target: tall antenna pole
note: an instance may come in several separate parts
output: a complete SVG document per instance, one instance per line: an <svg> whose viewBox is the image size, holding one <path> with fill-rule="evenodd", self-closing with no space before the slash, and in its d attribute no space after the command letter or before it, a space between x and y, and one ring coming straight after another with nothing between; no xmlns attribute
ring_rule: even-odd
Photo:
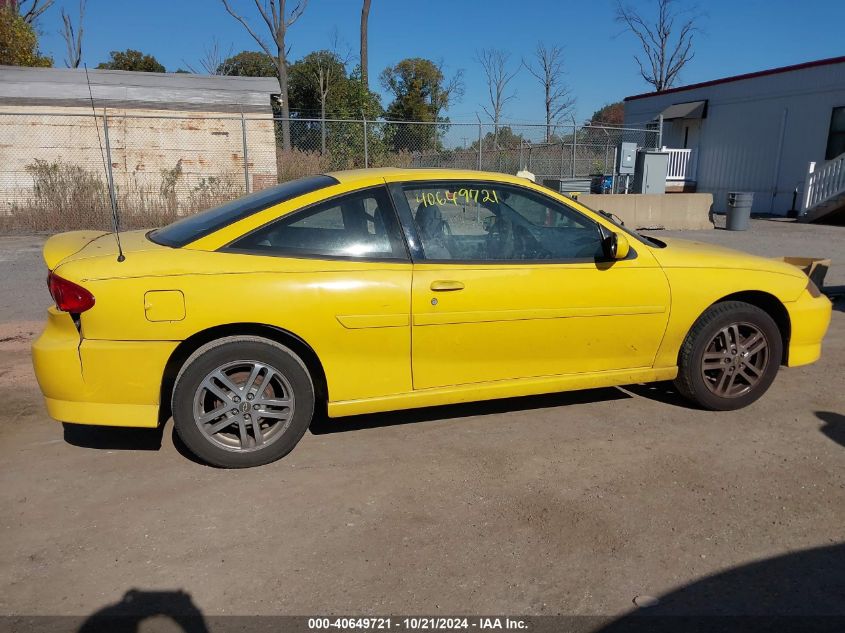
<svg viewBox="0 0 845 633"><path fill-rule="evenodd" d="M102 161L108 185L112 213L113 227L118 249L118 253L117 262L123 262L125 258L122 248L119 231L119 220L117 202L114 187L113 175L111 162L106 160L106 156L100 136L96 110L88 72L87 64L84 65L87 84L98 141ZM105 107L104 109L104 131L106 147L109 157L111 156L108 132L108 126Z"/></svg>

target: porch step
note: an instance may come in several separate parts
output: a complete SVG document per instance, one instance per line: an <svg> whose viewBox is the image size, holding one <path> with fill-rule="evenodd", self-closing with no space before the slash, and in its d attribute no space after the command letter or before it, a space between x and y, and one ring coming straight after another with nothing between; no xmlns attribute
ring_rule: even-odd
<svg viewBox="0 0 845 633"><path fill-rule="evenodd" d="M803 198L802 210L798 218L801 222L820 222L838 224L845 222L845 152L816 169L816 163L810 163L807 176Z"/></svg>
<svg viewBox="0 0 845 633"><path fill-rule="evenodd" d="M835 197L831 198L809 210L806 214L800 217L800 221L813 223L818 222L829 224L845 224L845 191Z"/></svg>

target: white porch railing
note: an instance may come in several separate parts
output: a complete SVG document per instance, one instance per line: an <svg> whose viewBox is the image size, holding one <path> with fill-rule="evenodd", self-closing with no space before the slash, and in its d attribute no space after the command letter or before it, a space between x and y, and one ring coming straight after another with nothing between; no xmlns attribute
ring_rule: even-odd
<svg viewBox="0 0 845 633"><path fill-rule="evenodd" d="M696 181L697 153L695 148L684 149L663 147L661 151L669 154L669 159L667 175L666 181Z"/></svg>
<svg viewBox="0 0 845 633"><path fill-rule="evenodd" d="M802 206L802 213L838 195L845 193L845 152L837 157L827 162L816 170L816 162L809 163Z"/></svg>

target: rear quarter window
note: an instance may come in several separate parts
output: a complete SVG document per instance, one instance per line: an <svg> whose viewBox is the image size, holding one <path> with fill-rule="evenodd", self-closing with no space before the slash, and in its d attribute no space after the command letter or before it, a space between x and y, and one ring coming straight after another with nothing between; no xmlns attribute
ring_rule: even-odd
<svg viewBox="0 0 845 633"><path fill-rule="evenodd" d="M182 247L219 230L226 226L270 207L339 183L335 178L325 175L319 175L294 180L244 196L203 212L180 219L165 227L150 232L148 236L151 241L163 245L173 247Z"/></svg>

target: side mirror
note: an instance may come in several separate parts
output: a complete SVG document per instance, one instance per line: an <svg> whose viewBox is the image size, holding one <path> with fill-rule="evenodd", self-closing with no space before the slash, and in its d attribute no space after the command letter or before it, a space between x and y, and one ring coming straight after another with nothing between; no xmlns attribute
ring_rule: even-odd
<svg viewBox="0 0 845 633"><path fill-rule="evenodd" d="M604 254L607 259L618 260L624 259L628 254L630 250L630 245L625 235L607 230L603 230L602 246Z"/></svg>

